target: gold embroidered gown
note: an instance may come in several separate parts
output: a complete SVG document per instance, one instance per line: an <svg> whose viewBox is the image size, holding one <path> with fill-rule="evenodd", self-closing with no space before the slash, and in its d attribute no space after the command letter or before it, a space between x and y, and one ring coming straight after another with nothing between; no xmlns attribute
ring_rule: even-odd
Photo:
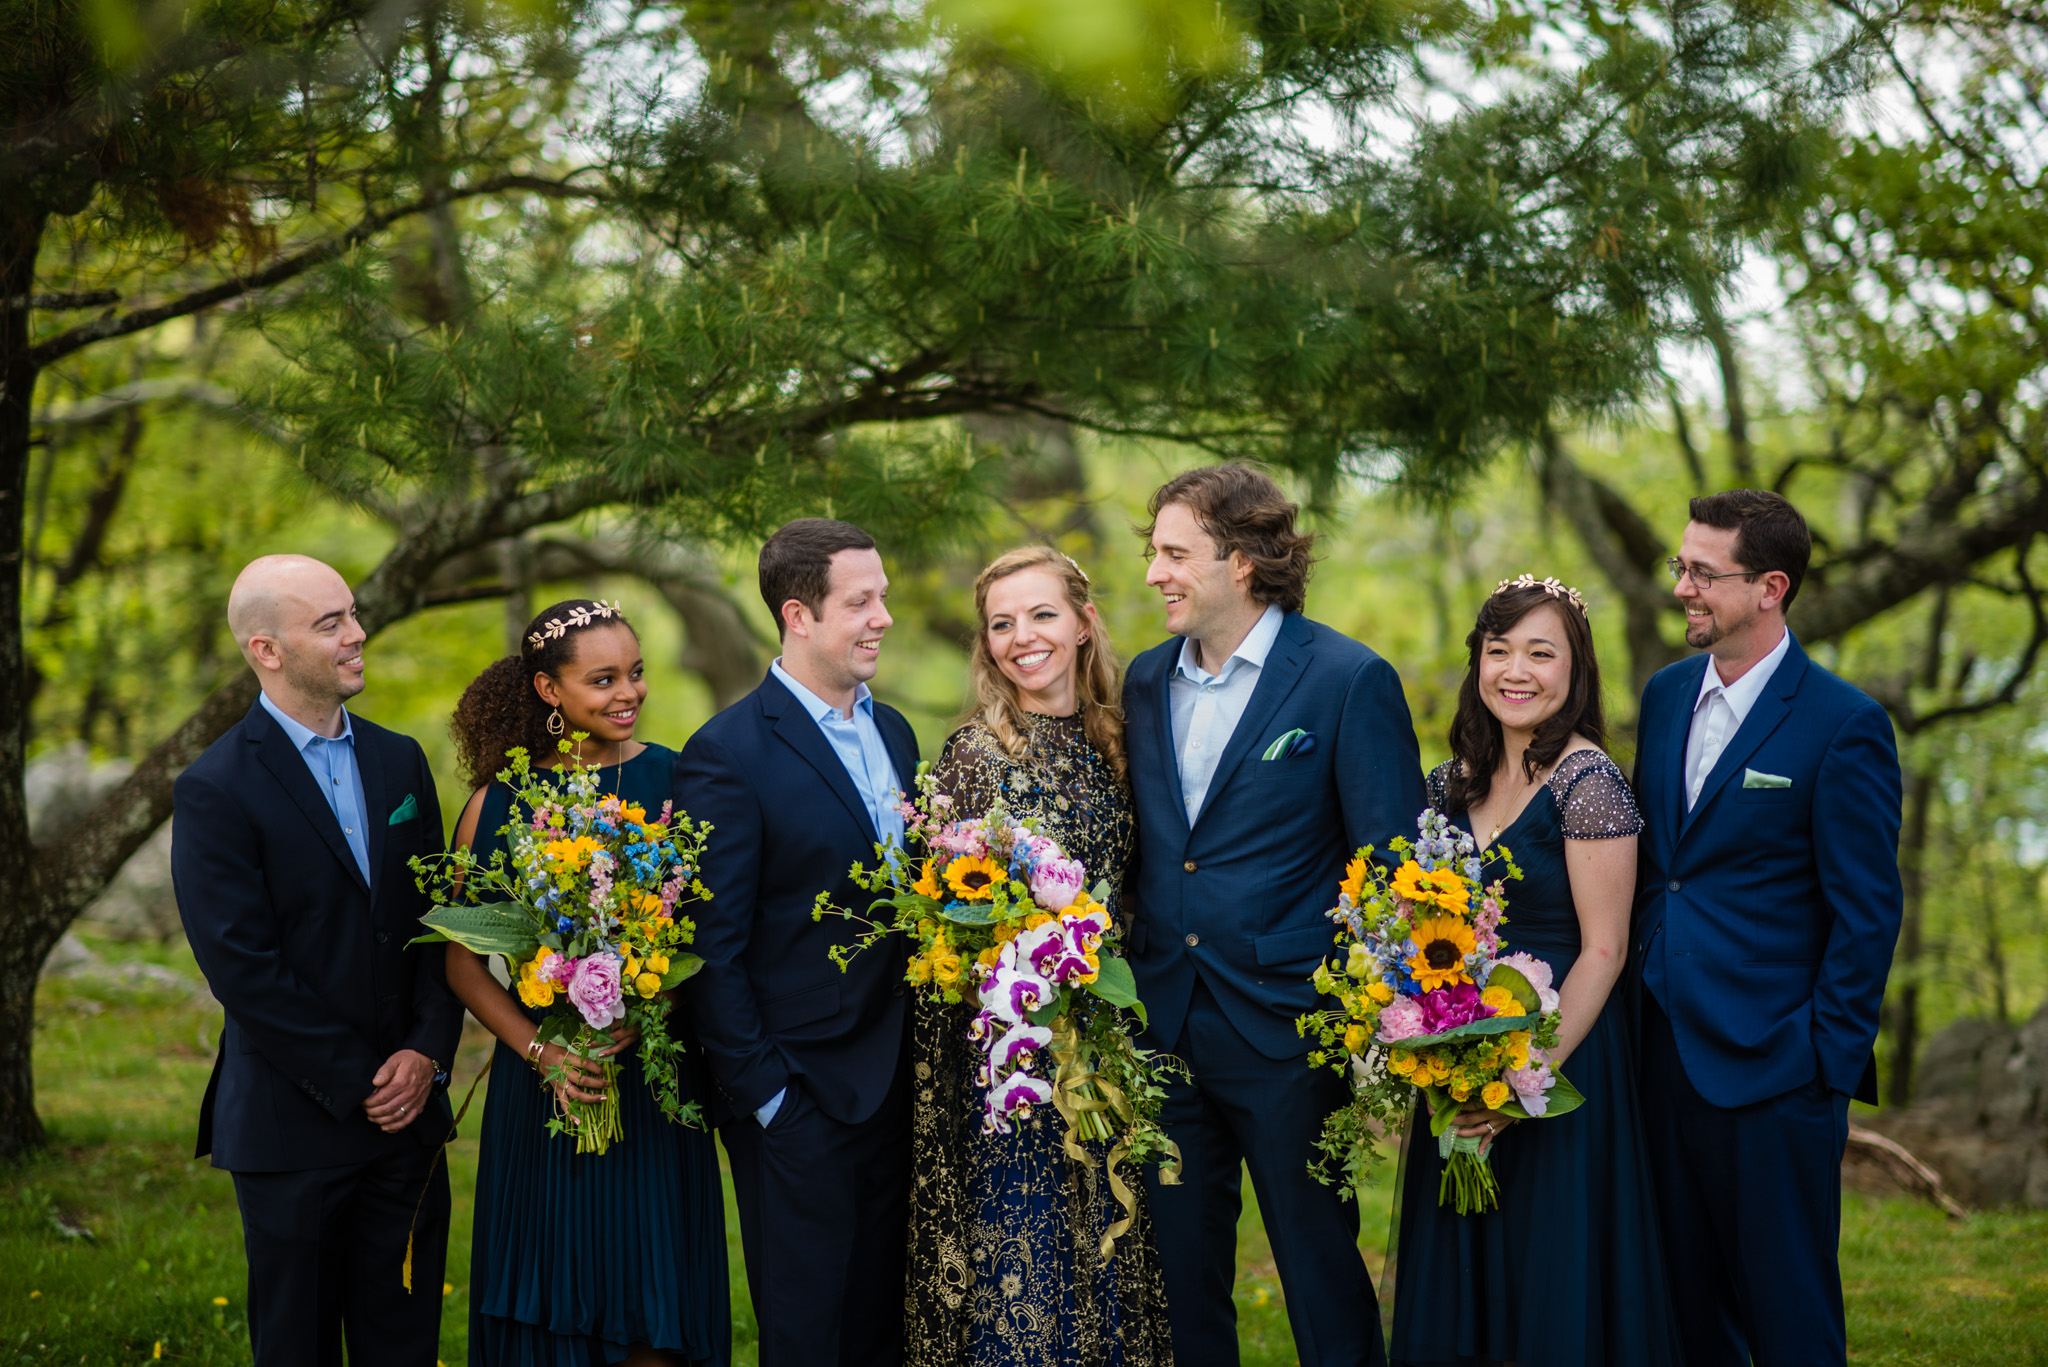
<svg viewBox="0 0 2048 1367"><path fill-rule="evenodd" d="M982 1132L983 1092L976 1084L977 1053L966 1037L972 1009L918 999L914 1021L913 1189L908 1263L907 1362L916 1367L1169 1367L1172 1360L1163 1286L1145 1194L1133 1164L1123 1175L1138 1200L1138 1216L1105 1267L1098 1252L1103 1231L1123 1215L1101 1166L1106 1144L1088 1144L1098 1166L1077 1165L1063 1152L1064 1121L1048 1106L1008 1135ZM978 721L950 736L936 768L939 790L953 797L955 818L981 816L999 794L1012 816L1038 818L1039 829L1085 866L1090 884L1107 879L1111 914L1119 913L1123 877L1136 832L1128 787L1089 742L1080 717L1032 716L1023 719L1031 750L1025 760L1012 760Z"/></svg>

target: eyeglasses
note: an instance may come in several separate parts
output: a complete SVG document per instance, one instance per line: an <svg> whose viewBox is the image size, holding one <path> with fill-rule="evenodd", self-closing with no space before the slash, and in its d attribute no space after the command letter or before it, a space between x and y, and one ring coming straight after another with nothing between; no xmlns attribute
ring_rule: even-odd
<svg viewBox="0 0 2048 1367"><path fill-rule="evenodd" d="M1675 584L1689 577L1697 588L1708 591L1716 581L1738 577L1753 580L1765 571L1736 571L1717 573L1708 572L1688 565L1674 556L1664 563Z"/></svg>

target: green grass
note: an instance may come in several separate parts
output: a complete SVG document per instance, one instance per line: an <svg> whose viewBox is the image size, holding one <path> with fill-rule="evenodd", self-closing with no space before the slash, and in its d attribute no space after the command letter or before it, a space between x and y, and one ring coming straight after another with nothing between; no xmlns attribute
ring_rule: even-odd
<svg viewBox="0 0 2048 1367"><path fill-rule="evenodd" d="M161 1360L190 1364L237 1364L249 1361L239 1220L229 1177L189 1158L193 1122L211 1062L219 1011L184 985L134 978L137 969L117 969L91 979L45 983L36 1041L40 1105L53 1140L48 1153L0 1175L0 1367L10 1363L122 1363ZM2048 1364L2048 1212L1990 1212L1953 1224L1923 1205L1851 1194L1846 1199L1842 1251L1853 1362L1873 1364ZM1288 1367L1296 1361L1280 1285L1249 1190L1240 1229L1239 1338L1245 1367ZM470 1204L476 1155L474 1138L451 1149L455 1210L441 1348L448 1364L465 1363ZM752 1364L756 1337L727 1188L737 1362ZM1383 1254L1388 1195L1384 1186L1366 1194L1360 1248L1376 1276ZM195 980L181 952L94 942L111 963L157 963ZM465 1085L484 1057L484 1040L467 1040L457 1073Z"/></svg>

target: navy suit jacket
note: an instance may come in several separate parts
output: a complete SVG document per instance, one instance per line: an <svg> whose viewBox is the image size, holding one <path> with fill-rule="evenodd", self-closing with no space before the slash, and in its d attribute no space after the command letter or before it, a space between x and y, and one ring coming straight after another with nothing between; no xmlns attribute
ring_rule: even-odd
<svg viewBox="0 0 2048 1367"><path fill-rule="evenodd" d="M172 868L176 898L192 951L226 1017L222 1042L202 1105L196 1154L231 1172L292 1171L369 1161L399 1142L438 1146L453 1121L445 1088L435 1086L423 1115L395 1135L384 1135L361 1110L376 1072L393 1053L409 1048L450 1067L462 1028L463 1008L445 983L442 946L408 946L430 906L406 861L444 851L435 781L417 741L352 716L355 754L362 779L371 881L367 883L305 759L259 701L175 781Z"/></svg>
<svg viewBox="0 0 2048 1367"><path fill-rule="evenodd" d="M1167 690L1184 642L1175 636L1134 659L1125 679L1126 743L1138 821L1137 852L1128 884L1132 910L1130 952L1154 1047L1171 1050L1179 1036L1199 973L1238 1032L1268 1059L1299 1057L1307 1049L1294 1020L1321 1005L1308 977L1332 948L1336 928L1323 914L1334 905L1346 863L1358 847L1416 833L1416 819L1427 805L1413 726L1396 671L1369 648L1297 613L1286 616L1241 719L1227 744L1192 830L1185 815ZM1279 735L1298 728L1315 736L1306 752L1268 761L1261 757Z"/></svg>
<svg viewBox="0 0 2048 1367"><path fill-rule="evenodd" d="M836 916L813 920L815 896L826 890L836 906L865 915L873 898L846 876L854 862L875 866L877 833L861 795L817 723L772 672L754 692L720 713L694 734L675 760L674 800L690 818L713 825L700 871L713 899L695 910L695 950L706 962L686 986L686 998L718 1088L712 1111L717 1124L754 1112L797 1078L829 1117L853 1125L880 1109L900 1064L906 1032L905 947L896 936L857 954L843 973L829 957L830 948L854 944L860 927ZM899 712L876 702L874 716L900 783L911 789L919 756L915 735Z"/></svg>
<svg viewBox="0 0 2048 1367"><path fill-rule="evenodd" d="M1820 1076L1833 1091L1876 1102L1873 1047L1881 1002L1903 911L1897 856L1901 814L1901 778L1890 717L1872 698L1810 661L1795 639L1746 719L1727 744L1689 812L1684 803L1684 756L1707 655L1660 670L1645 689L1639 718L1636 790L1644 815L1635 939L1645 978L1669 1018L1688 1077L1707 1101L1731 1109L1783 1094ZM1789 780L1789 786L1744 786L1751 772Z"/></svg>

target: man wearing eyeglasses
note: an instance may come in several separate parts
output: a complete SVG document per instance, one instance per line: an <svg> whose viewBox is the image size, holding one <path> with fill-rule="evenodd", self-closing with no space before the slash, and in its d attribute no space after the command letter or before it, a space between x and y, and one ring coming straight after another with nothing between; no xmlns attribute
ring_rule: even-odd
<svg viewBox="0 0 2048 1367"><path fill-rule="evenodd" d="M1785 623L1811 556L1808 527L1798 510L1776 493L1737 490L1693 499L1679 554L1669 563L1696 657L1659 671L1643 693L1635 784L1645 818L1635 932L1644 1120L1679 1333L1690 1367L1845 1364L1846 1340L1839 1269L1840 1171L1850 1099L1877 1101L1872 1043L1903 905L1897 861L1902 789L1892 726L1877 702L1809 660Z"/></svg>

